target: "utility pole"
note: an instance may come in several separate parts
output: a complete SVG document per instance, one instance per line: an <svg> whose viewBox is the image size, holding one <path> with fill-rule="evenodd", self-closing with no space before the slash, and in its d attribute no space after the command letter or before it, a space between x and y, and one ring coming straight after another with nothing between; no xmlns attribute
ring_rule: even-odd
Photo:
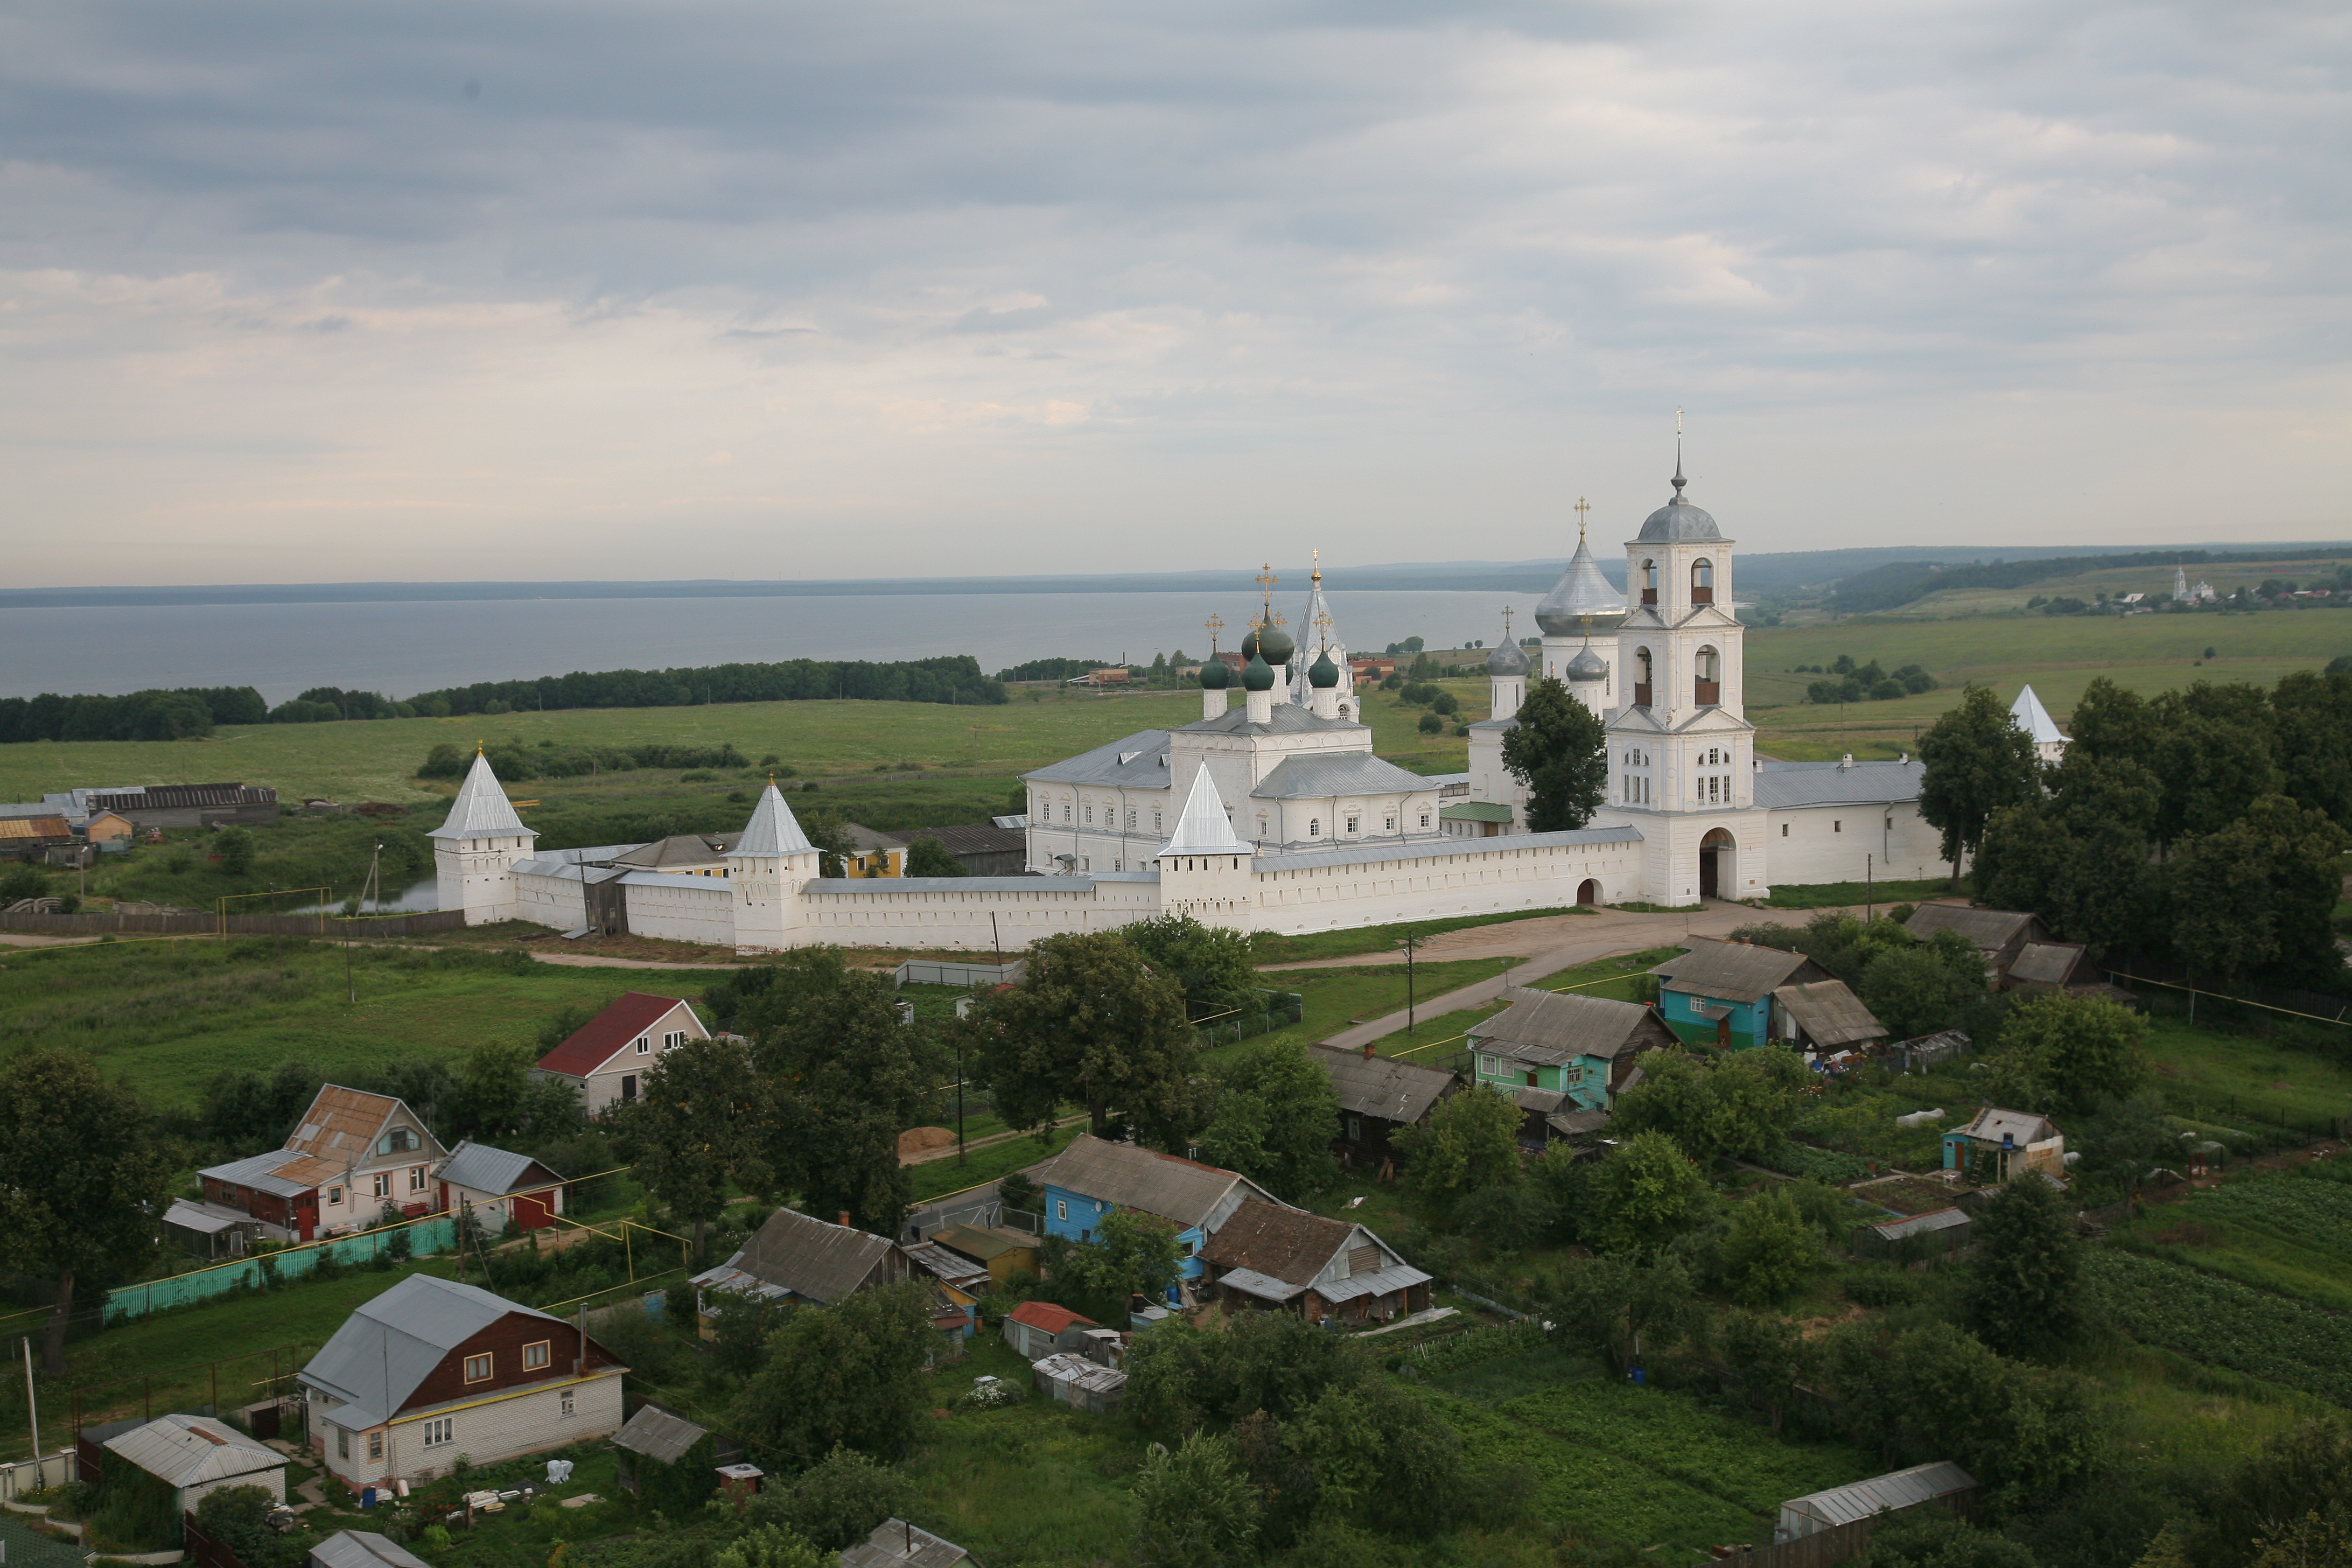
<svg viewBox="0 0 2352 1568"><path fill-rule="evenodd" d="M1413 1033L1417 1024L1414 959L1418 944L1418 939L1408 934L1396 944L1406 954L1408 975L1408 1035Z"/></svg>
<svg viewBox="0 0 2352 1568"><path fill-rule="evenodd" d="M1874 856L1866 854L1866 879L1865 925L1874 920Z"/></svg>

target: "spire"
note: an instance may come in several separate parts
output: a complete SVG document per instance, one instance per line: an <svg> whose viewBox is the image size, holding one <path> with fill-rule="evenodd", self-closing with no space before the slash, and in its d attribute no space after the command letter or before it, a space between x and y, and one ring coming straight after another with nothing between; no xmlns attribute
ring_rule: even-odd
<svg viewBox="0 0 2352 1568"><path fill-rule="evenodd" d="M1586 538L1587 515L1591 509L1589 501L1580 495L1573 508L1579 514L1580 520L1579 526L1580 544L1584 544Z"/></svg>
<svg viewBox="0 0 2352 1568"><path fill-rule="evenodd" d="M1672 483L1675 492L1675 504L1682 504L1682 493L1686 484L1683 470L1683 411L1679 405L1676 410L1676 463Z"/></svg>
<svg viewBox="0 0 2352 1568"><path fill-rule="evenodd" d="M730 854L734 857L783 857L814 851L814 846L809 841L772 779L759 800L746 827Z"/></svg>
<svg viewBox="0 0 2352 1568"><path fill-rule="evenodd" d="M1204 764L1196 774L1172 837L1158 850L1156 858L1192 855L1248 855L1254 851L1234 834L1223 801Z"/></svg>
<svg viewBox="0 0 2352 1568"><path fill-rule="evenodd" d="M520 821L483 752L479 750L465 778L443 825L426 835L433 838L464 839L494 837L537 837Z"/></svg>

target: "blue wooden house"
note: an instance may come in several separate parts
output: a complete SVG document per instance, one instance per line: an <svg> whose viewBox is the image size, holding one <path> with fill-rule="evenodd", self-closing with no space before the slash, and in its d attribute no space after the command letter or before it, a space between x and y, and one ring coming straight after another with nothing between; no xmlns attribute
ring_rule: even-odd
<svg viewBox="0 0 2352 1568"><path fill-rule="evenodd" d="M1661 983L1659 1011L1666 1026L1685 1041L1727 1048L1749 1048L1767 1045L1788 1030L1775 1027L1774 990L1832 978L1803 954L1745 942L1697 939L1689 951L1652 969Z"/></svg>
<svg viewBox="0 0 2352 1568"><path fill-rule="evenodd" d="M1156 1215L1177 1226L1182 1256L1181 1278L1197 1281L1202 1272L1198 1251L1243 1203L1253 1198L1285 1209L1291 1207L1239 1173L1130 1144L1114 1142L1082 1134L1035 1176L1043 1190L1046 1233L1082 1242L1092 1240L1105 1215L1129 1208Z"/></svg>
<svg viewBox="0 0 2352 1568"><path fill-rule="evenodd" d="M1679 1047L1676 1037L1650 1008L1633 1003L1577 994L1557 994L1516 986L1504 992L1507 1009L1471 1027L1467 1034L1475 1082L1514 1095L1530 1110L1609 1110L1642 1051Z"/></svg>

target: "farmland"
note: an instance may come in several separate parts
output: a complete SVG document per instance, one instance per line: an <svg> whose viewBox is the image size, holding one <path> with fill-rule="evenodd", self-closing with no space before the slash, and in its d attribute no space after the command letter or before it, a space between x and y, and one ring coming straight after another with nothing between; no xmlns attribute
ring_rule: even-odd
<svg viewBox="0 0 2352 1568"><path fill-rule="evenodd" d="M2135 1339L2193 1359L2210 1361L2278 1385L2352 1405L2352 1318L2305 1300L2268 1291L2187 1267L2114 1247L2094 1249L2085 1258L2084 1273L2092 1298L2115 1326Z"/></svg>

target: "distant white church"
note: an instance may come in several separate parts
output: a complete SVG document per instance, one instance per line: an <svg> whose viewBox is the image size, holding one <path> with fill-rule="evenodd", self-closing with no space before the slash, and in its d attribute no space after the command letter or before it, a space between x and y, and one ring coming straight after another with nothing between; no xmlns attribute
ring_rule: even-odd
<svg viewBox="0 0 2352 1568"><path fill-rule="evenodd" d="M1733 545L1708 513L1687 501L1678 464L1672 498L1627 542L1628 590L1612 589L1582 537L1559 584L1537 609L1543 639L1533 656L1507 638L1488 657L1493 713L1472 728L1466 774L1426 777L1377 758L1318 570L1293 635L1268 608L1243 643L1242 706L1234 708L1227 665L1203 663L1202 719L1172 730L1148 730L1027 774L1028 875L999 878L827 879L782 794L770 784L744 833L690 871L650 868L646 845L538 853L484 758L478 757L436 842L443 910L464 909L469 924L509 919L708 942L751 952L824 944L1010 951L1057 931L1100 930L1178 910L1233 929L1294 933L1454 914L1635 901L1669 905L1765 897L1775 885L1929 877L1941 870L1937 836L1916 813L1918 762L1780 763L1757 759L1742 705L1744 629L1732 611ZM1605 720L1612 766L1609 804L1584 829L1527 832L1525 789L1502 768L1501 749L1533 673L1559 679ZM2057 731L2029 691L2021 721L2040 746Z"/></svg>

